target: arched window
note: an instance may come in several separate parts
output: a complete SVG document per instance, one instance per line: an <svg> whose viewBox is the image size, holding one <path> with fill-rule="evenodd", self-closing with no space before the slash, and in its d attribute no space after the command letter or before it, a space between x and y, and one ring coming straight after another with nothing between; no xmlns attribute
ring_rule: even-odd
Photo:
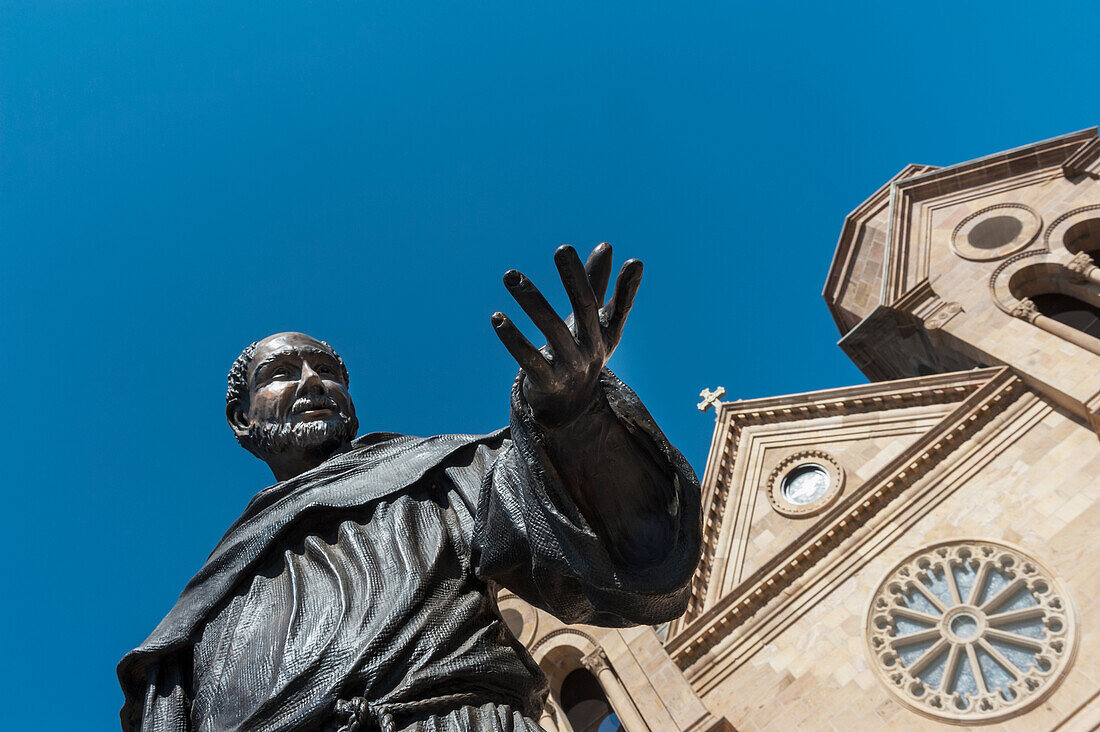
<svg viewBox="0 0 1100 732"><path fill-rule="evenodd" d="M575 732L621 732L623 728L608 701L599 682L587 668L578 668L567 675L562 683L560 695L561 706Z"/></svg>
<svg viewBox="0 0 1100 732"><path fill-rule="evenodd" d="M1031 298L1040 314L1067 325L1095 338L1100 339L1100 308L1071 296L1060 293L1035 294Z"/></svg>
<svg viewBox="0 0 1100 732"><path fill-rule="evenodd" d="M1067 230L1064 236L1064 244L1069 251L1075 254L1082 252L1089 255L1094 261L1100 261L1100 218L1093 218L1076 223Z"/></svg>
<svg viewBox="0 0 1100 732"><path fill-rule="evenodd" d="M1100 268L1095 266L1085 252L1079 251L1069 263L1041 262L1014 272L1008 282L1008 291L1018 300L1011 309L1011 314L1033 324L1037 327L1100 356ZM1079 234L1077 242L1083 241ZM1090 224L1086 221L1079 224Z"/></svg>

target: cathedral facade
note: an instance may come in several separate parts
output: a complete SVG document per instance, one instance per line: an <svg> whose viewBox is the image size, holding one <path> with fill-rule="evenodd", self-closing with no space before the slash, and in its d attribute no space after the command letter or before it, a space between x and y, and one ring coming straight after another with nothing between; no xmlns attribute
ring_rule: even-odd
<svg viewBox="0 0 1100 732"><path fill-rule="evenodd" d="M1100 727L1100 268L1100 142L1095 128L949 167L907 166L846 217L823 294L842 335L840 345L871 383L807 393L725 403L711 396L699 406L716 410L716 425L703 480L704 550L686 615L665 627L619 630L565 625L508 594L499 596L502 616L551 679L551 700L541 721L549 732L944 729L960 725L1003 730L1086 730Z"/></svg>

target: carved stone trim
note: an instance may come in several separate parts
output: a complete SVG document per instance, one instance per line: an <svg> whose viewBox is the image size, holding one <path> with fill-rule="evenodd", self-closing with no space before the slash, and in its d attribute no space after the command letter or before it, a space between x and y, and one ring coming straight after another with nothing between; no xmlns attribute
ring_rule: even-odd
<svg viewBox="0 0 1100 732"><path fill-rule="evenodd" d="M963 389L964 399L970 406L935 429L922 438L918 452L904 453L880 471L881 479L868 482L841 500L828 512L829 520L807 532L793 551L775 558L704 613L695 611L666 643L666 648L681 669L686 669L733 629L743 623L849 537L872 516L924 476L947 455L951 453L1016 399L1024 390L1021 382L1008 368L1000 368L992 379L983 379L977 391Z"/></svg>
<svg viewBox="0 0 1100 732"><path fill-rule="evenodd" d="M593 636L574 628L560 628L546 634L533 643L527 651L532 655L544 645L548 642L563 635L574 635L582 638L594 646L599 647L598 643Z"/></svg>
<svg viewBox="0 0 1100 732"><path fill-rule="evenodd" d="M1044 237L1046 248L1053 249L1052 242L1056 244L1058 248L1065 249L1063 237L1066 231L1074 224L1079 223L1075 219L1093 218L1089 216L1081 216L1094 211L1100 212L1100 203L1076 208L1061 215L1053 221L1047 229Z"/></svg>
<svg viewBox="0 0 1100 732"><path fill-rule="evenodd" d="M724 717L715 717L709 711L685 729L684 732L737 732L736 728Z"/></svg>
<svg viewBox="0 0 1100 732"><path fill-rule="evenodd" d="M1088 273L1097 267L1092 258L1085 252L1078 252L1066 265L1066 269L1070 272L1072 277L1076 282L1081 283L1088 281Z"/></svg>
<svg viewBox="0 0 1100 732"><path fill-rule="evenodd" d="M1040 314L1034 302L1028 298L1022 298L1015 306L1012 310L1011 314L1016 317L1031 323L1035 321L1039 314Z"/></svg>
<svg viewBox="0 0 1100 732"><path fill-rule="evenodd" d="M765 398L742 403L725 403L723 409L730 410L716 428L724 431L717 460L708 460L708 471L712 469L711 462L718 463L714 479L705 482L704 489L714 492L704 496L704 514L703 556L692 580L688 610L671 627L666 645L671 645L702 612L713 569L715 557L723 523L726 519L731 483L730 476L737 458L737 448L742 430L755 424L773 424L804 419L870 412L882 409L888 403L893 406L922 406L963 401L986 383L986 378L976 374L966 377L963 384L956 373L910 380L911 386L905 387L903 382L894 382L889 394L882 393L882 387L875 384L821 392L819 401L796 407L786 404L786 397Z"/></svg>
<svg viewBox="0 0 1100 732"><path fill-rule="evenodd" d="M610 671L611 669L609 661L602 648L598 647L591 652L583 657L581 660L582 665L598 677L601 671Z"/></svg>
<svg viewBox="0 0 1100 732"><path fill-rule="evenodd" d="M886 576L871 600L866 623L869 652L878 678L903 705L925 716L956 724L993 724L1017 715L1041 702L1065 676L1075 653L1077 632L1069 595L1055 573L1023 551L1000 542L962 539L934 545L908 557Z"/></svg>
<svg viewBox="0 0 1100 732"><path fill-rule="evenodd" d="M534 608L512 593L503 591L497 598L497 608L502 620L521 645L527 646L538 636L539 618L538 613ZM517 613L519 622L519 628L514 627L503 620L508 612Z"/></svg>
<svg viewBox="0 0 1100 732"><path fill-rule="evenodd" d="M1062 164L1085 143L1097 137L1094 129L1051 139L996 155L902 179L892 180L889 225L888 256L883 268L885 280L882 286L883 305L889 306L915 281L928 276L931 258L931 213L959 203L977 200L995 193L1010 194L1036 183L1062 178Z"/></svg>
<svg viewBox="0 0 1100 732"><path fill-rule="evenodd" d="M945 302L941 307L934 312L931 316L924 320L924 325L927 330L935 330L941 328L953 317L963 311L961 305L955 302Z"/></svg>
<svg viewBox="0 0 1100 732"><path fill-rule="evenodd" d="M1080 175L1088 175L1094 178L1100 177L1100 140L1094 139L1083 145L1073 156L1071 156L1063 166L1063 173L1068 179Z"/></svg>
<svg viewBox="0 0 1100 732"><path fill-rule="evenodd" d="M768 498L774 510L783 515L795 518L808 517L820 512L835 501L842 491L845 477L845 472L839 463L828 453L818 450L804 450L792 454L782 460L771 472L766 481L766 490ZM802 505L793 503L784 496L783 488L786 477L796 470L807 465L816 465L828 470L830 482L829 487L821 497L810 503Z"/></svg>
<svg viewBox="0 0 1100 732"><path fill-rule="evenodd" d="M1016 302L1015 298L1009 290L1009 281L1013 273L1026 266L1031 266L1031 262L1026 265L1019 264L1025 260L1050 254L1046 248L1022 252L1012 256L1000 263L991 275L989 282L989 287L991 295L998 308L1007 313L1011 314Z"/></svg>
<svg viewBox="0 0 1100 732"><path fill-rule="evenodd" d="M1028 206L1018 203L1004 203L986 207L969 215L958 224L951 235L950 245L955 254L964 259L975 261L988 261L998 259L1014 253L1031 244L1037 237L1042 227L1042 219L1036 211ZM1021 229L1012 240L993 248L979 248L969 242L968 237L979 225L1000 215L1005 215L1006 211L1021 224Z"/></svg>

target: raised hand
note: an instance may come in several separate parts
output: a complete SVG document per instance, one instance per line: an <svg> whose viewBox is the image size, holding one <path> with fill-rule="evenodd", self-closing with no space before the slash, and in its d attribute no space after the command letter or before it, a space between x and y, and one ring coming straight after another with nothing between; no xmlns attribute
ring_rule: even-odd
<svg viewBox="0 0 1100 732"><path fill-rule="evenodd" d="M523 387L525 398L539 421L549 426L564 425L586 410L594 401L600 372L618 344L641 279L642 263L634 258L625 262L618 275L610 301L603 305L611 270L612 250L609 244L603 243L595 248L583 266L573 247L563 245L554 253L555 263L573 309L568 321L562 320L531 281L519 271L509 270L504 276L504 284L522 309L545 336L548 343L540 349L536 348L502 312L493 313L491 323L501 341L526 374Z"/></svg>

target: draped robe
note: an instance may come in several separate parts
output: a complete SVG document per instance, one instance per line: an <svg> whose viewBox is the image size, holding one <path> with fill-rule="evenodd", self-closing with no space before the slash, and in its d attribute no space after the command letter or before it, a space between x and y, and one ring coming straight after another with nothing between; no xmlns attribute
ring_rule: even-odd
<svg viewBox="0 0 1100 732"><path fill-rule="evenodd" d="M521 378L513 389L511 427L484 436L446 435L426 439L378 432L353 441L351 448L314 469L260 492L228 531L166 617L143 644L125 656L117 669L126 698L121 714L123 729L146 732L205 732L336 729L338 704L358 697L402 729L533 729L547 693L546 677L508 631L495 608L494 591L498 584L565 621L614 626L665 621L682 614L700 550L699 485L691 468L666 439L632 391L605 369L601 377L603 404L629 437L626 443L576 453L600 456L600 464L580 466L592 483L567 490L548 448L546 432L533 418L522 397ZM630 527L614 526L615 517L586 517L576 502L577 491L614 491L663 528L662 546L632 547ZM446 709L394 718L388 708L458 693L474 700Z"/></svg>

